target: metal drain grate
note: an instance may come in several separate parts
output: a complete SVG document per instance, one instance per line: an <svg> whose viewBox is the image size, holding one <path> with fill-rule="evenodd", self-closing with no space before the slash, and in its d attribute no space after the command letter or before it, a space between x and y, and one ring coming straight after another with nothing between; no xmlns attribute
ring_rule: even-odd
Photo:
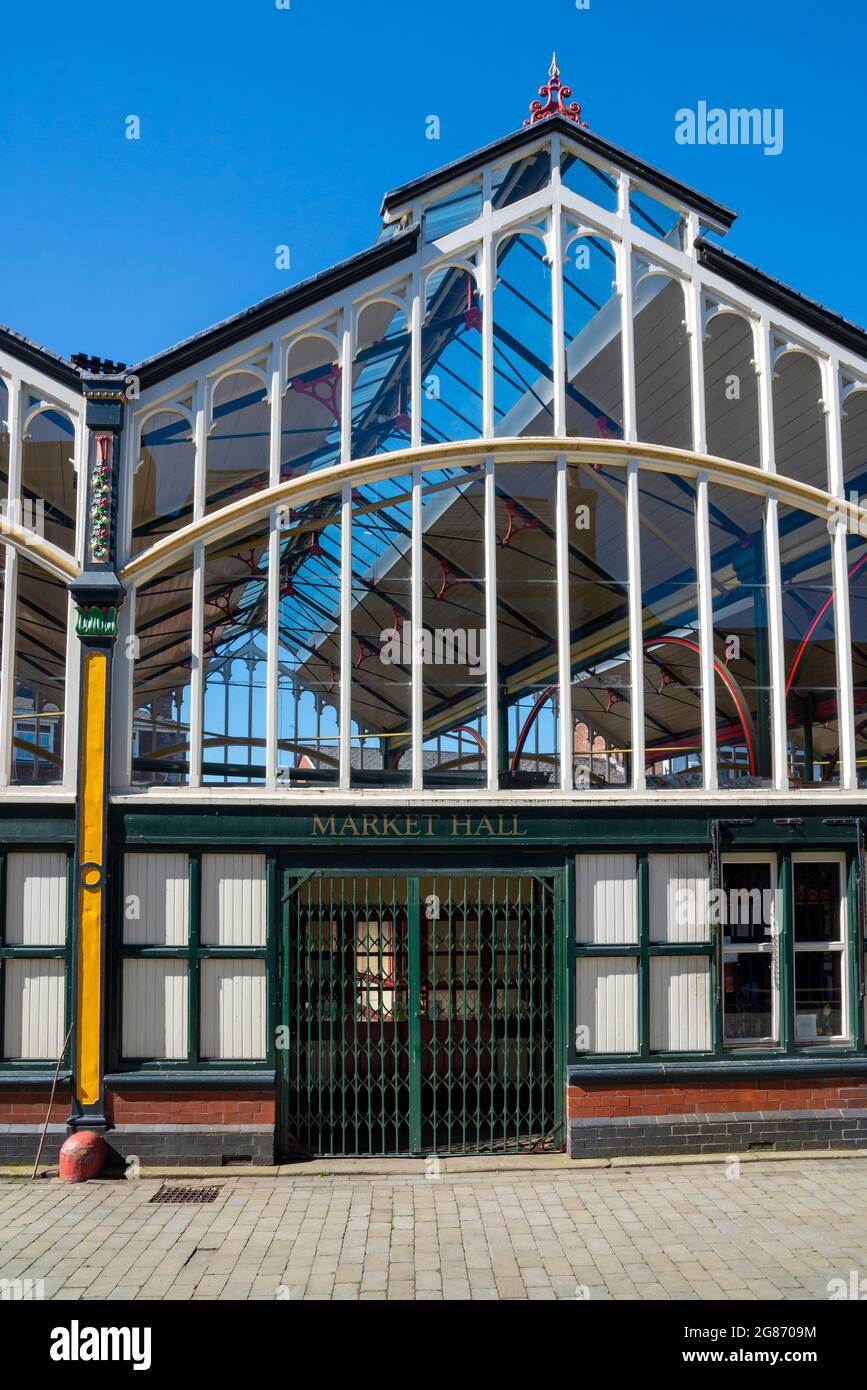
<svg viewBox="0 0 867 1390"><path fill-rule="evenodd" d="M175 1186L163 1184L157 1192L150 1198L150 1203L191 1203L198 1204L214 1202L221 1189L221 1185L201 1186Z"/></svg>

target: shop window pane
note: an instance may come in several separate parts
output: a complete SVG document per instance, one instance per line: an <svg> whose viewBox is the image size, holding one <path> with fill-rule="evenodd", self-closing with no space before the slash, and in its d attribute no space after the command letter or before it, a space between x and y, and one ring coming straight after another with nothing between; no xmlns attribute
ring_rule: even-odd
<svg viewBox="0 0 867 1390"><path fill-rule="evenodd" d="M13 703L12 782L16 784L52 784L62 781L65 714L66 649L69 600L65 582L49 574L20 555L18 561L17 601Z"/></svg>
<svg viewBox="0 0 867 1390"><path fill-rule="evenodd" d="M266 736L265 719L267 652L269 529L267 519L245 534L226 539L206 548L204 567L203 666L203 735L202 780L226 785L264 782L266 774Z"/></svg>
<svg viewBox="0 0 867 1390"><path fill-rule="evenodd" d="M56 1061L63 1046L66 1031L65 1014L66 973L64 960L46 959L8 958L2 964L2 979L4 990L3 1057L10 1060L35 1061Z"/></svg>
<svg viewBox="0 0 867 1390"><path fill-rule="evenodd" d="M356 459L410 447L411 336L405 311L394 304L377 301L360 310L357 321L352 390L352 457Z"/></svg>
<svg viewBox="0 0 867 1390"><path fill-rule="evenodd" d="M824 863L794 861L793 866L795 939L797 943L838 942L842 940L843 924L843 904L840 865L835 862Z"/></svg>
<svg viewBox="0 0 867 1390"><path fill-rule="evenodd" d="M690 480L641 471L639 486L643 631L646 770L649 787L701 786L703 777L700 646L695 548L695 491Z"/></svg>
<svg viewBox="0 0 867 1390"><path fill-rule="evenodd" d="M447 266L433 272L427 279L425 289L425 310L421 339L422 364L421 383L422 443L426 444L479 437L482 432L483 389L482 382L482 314L476 277L464 267ZM469 253L475 265L478 254Z"/></svg>
<svg viewBox="0 0 867 1390"><path fill-rule="evenodd" d="M622 438L622 349L620 300L617 290L614 246L603 237L579 236L569 241L563 269L564 326L566 372L566 434L594 438Z"/></svg>
<svg viewBox="0 0 867 1390"><path fill-rule="evenodd" d="M705 854L654 854L649 856L649 884L650 940L656 942L707 941L709 932L708 915L708 860Z"/></svg>
<svg viewBox="0 0 867 1390"><path fill-rule="evenodd" d="M121 1054L125 1060L185 1060L188 1052L188 968L186 961L161 959L128 959L123 962Z"/></svg>
<svg viewBox="0 0 867 1390"><path fill-rule="evenodd" d="M638 1009L637 963L634 959L585 957L577 960L576 1017L576 1047L579 1052L608 1053L635 1053L638 1047L637 1013Z"/></svg>
<svg viewBox="0 0 867 1390"><path fill-rule="evenodd" d="M65 853L38 853L9 853L6 859L6 915L4 933L6 944L12 946L61 946L66 938L68 892L67 873L67 857Z"/></svg>
<svg viewBox="0 0 867 1390"><path fill-rule="evenodd" d="M422 633L419 637L421 659L424 714L423 766L425 786L485 786L487 773L486 658L486 599L484 535L484 476L478 467L446 473L431 473L422 479Z"/></svg>
<svg viewBox="0 0 867 1390"><path fill-rule="evenodd" d="M135 556L192 521L195 471L195 447L191 428L187 418L170 410L164 410L147 418L142 429L139 457L134 469L130 553Z"/></svg>
<svg viewBox="0 0 867 1390"><path fill-rule="evenodd" d="M842 978L843 956L841 952L804 951L795 953L795 1035L798 1042L818 1041L843 1035L842 992Z"/></svg>
<svg viewBox="0 0 867 1390"><path fill-rule="evenodd" d="M189 780L190 678L192 656L191 624L192 560L189 554L168 570L140 587L135 593L135 629L133 690L132 777L133 783L158 784L179 784Z"/></svg>
<svg viewBox="0 0 867 1390"><path fill-rule="evenodd" d="M633 256L633 301L637 427L639 441L690 450L693 446L689 344L683 286L679 282L665 275L650 271L645 263Z"/></svg>
<svg viewBox="0 0 867 1390"><path fill-rule="evenodd" d="M497 245L497 282L494 297L494 402L495 434L499 437L526 435L544 436L553 434L552 311L551 269L546 259L547 251L540 226L538 234L527 232L507 233Z"/></svg>
<svg viewBox="0 0 867 1390"><path fill-rule="evenodd" d="M280 535L280 593L278 613L278 777L291 785L333 783L339 779L338 739L340 678L341 498L335 493L293 509L278 508Z"/></svg>
<svg viewBox="0 0 867 1390"><path fill-rule="evenodd" d="M789 750L789 774L791 786L833 784L839 782L839 741L833 569L827 520L781 505L779 517Z"/></svg>
<svg viewBox="0 0 867 1390"><path fill-rule="evenodd" d="M201 1054L203 1059L242 1060L262 1060L266 1054L266 968L263 960L203 959L200 964Z"/></svg>
<svg viewBox="0 0 867 1390"><path fill-rule="evenodd" d="M246 947L265 946L267 926L266 861L264 854L204 854L201 863L201 915L200 940L203 945Z"/></svg>
<svg viewBox="0 0 867 1390"><path fill-rule="evenodd" d="M129 854L124 855L123 916L123 941L128 944L156 946L183 946L187 944L189 928L189 857L182 853L161 853Z"/></svg>
<svg viewBox="0 0 867 1390"><path fill-rule="evenodd" d="M250 373L236 372L222 379L213 391L212 418L207 443L207 464L205 512L210 513L269 485L270 425L271 410L266 391L259 377Z"/></svg>
<svg viewBox="0 0 867 1390"><path fill-rule="evenodd" d="M411 545L412 481L407 475L353 489L352 507L352 683L350 739L353 783L404 785L411 781L411 705L413 650L411 620Z"/></svg>
<svg viewBox="0 0 867 1390"><path fill-rule="evenodd" d="M713 611L717 764L720 787L768 785L771 779L770 666L768 635L768 597L765 560L764 499L739 490L711 485L708 490L709 528L712 579L711 592Z"/></svg>
<svg viewBox="0 0 867 1390"><path fill-rule="evenodd" d="M772 936L772 928L781 918L776 899L773 870L771 863L728 862L722 865L722 900L716 907L715 917L722 928L725 945L756 945L770 943Z"/></svg>
<svg viewBox="0 0 867 1390"><path fill-rule="evenodd" d="M749 1040L774 1040L773 1007L773 959L771 953L744 952L740 953L726 953L723 963L723 989L724 1037L726 1042L737 1042Z"/></svg>
<svg viewBox="0 0 867 1390"><path fill-rule="evenodd" d="M287 356L287 381L282 400L281 418L280 480L284 481L335 464L340 458L341 375L336 346L321 337L309 336L292 345Z"/></svg>
<svg viewBox="0 0 867 1390"><path fill-rule="evenodd" d="M630 854L614 855L580 855L576 857L576 940L580 943L616 945L637 943L637 912L636 857Z"/></svg>
<svg viewBox="0 0 867 1390"><path fill-rule="evenodd" d="M709 1050L711 1045L710 1001L710 976L709 961L705 957L659 956L650 958L650 1046L653 1051L699 1052Z"/></svg>
<svg viewBox="0 0 867 1390"><path fill-rule="evenodd" d="M495 522L497 541L497 650L500 709L500 786L556 786L559 778L559 706L557 622L556 520L555 509L556 467L552 464L497 464Z"/></svg>

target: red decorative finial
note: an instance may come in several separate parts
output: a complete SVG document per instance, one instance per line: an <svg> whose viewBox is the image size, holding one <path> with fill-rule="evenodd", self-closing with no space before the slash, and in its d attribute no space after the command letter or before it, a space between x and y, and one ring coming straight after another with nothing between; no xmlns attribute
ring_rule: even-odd
<svg viewBox="0 0 867 1390"><path fill-rule="evenodd" d="M582 120L581 106L568 100L571 96L571 87L561 85L559 67L554 53L549 71L549 82L539 88L539 96L546 99L544 106L541 100L533 100L530 105L530 116L523 124L529 126L553 115L560 115L580 126L587 127L587 122Z"/></svg>

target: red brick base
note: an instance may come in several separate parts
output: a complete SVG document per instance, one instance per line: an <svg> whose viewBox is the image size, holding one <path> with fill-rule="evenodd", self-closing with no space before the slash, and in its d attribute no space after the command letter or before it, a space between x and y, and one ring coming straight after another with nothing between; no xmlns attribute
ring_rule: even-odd
<svg viewBox="0 0 867 1390"><path fill-rule="evenodd" d="M122 1090L109 1090L106 1095L106 1112L112 1123L119 1125L229 1125L239 1127L247 1125L273 1125L275 1121L275 1092L259 1088L246 1092L241 1089L175 1090L130 1087Z"/></svg>
<svg viewBox="0 0 867 1390"><path fill-rule="evenodd" d="M670 1114L709 1114L738 1112L799 1111L867 1109L867 1079L830 1077L826 1078L756 1079L751 1081L695 1080L632 1082L607 1082L602 1080L570 1085L567 1090L567 1113L569 1118L622 1118Z"/></svg>

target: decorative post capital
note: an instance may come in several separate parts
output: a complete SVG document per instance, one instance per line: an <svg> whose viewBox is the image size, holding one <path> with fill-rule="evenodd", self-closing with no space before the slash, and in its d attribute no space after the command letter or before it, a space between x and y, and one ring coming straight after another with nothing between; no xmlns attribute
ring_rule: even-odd
<svg viewBox="0 0 867 1390"><path fill-rule="evenodd" d="M87 646L112 646L118 634L118 613L125 596L123 586L113 573L104 571L84 573L70 585L70 593L76 605L76 634Z"/></svg>

